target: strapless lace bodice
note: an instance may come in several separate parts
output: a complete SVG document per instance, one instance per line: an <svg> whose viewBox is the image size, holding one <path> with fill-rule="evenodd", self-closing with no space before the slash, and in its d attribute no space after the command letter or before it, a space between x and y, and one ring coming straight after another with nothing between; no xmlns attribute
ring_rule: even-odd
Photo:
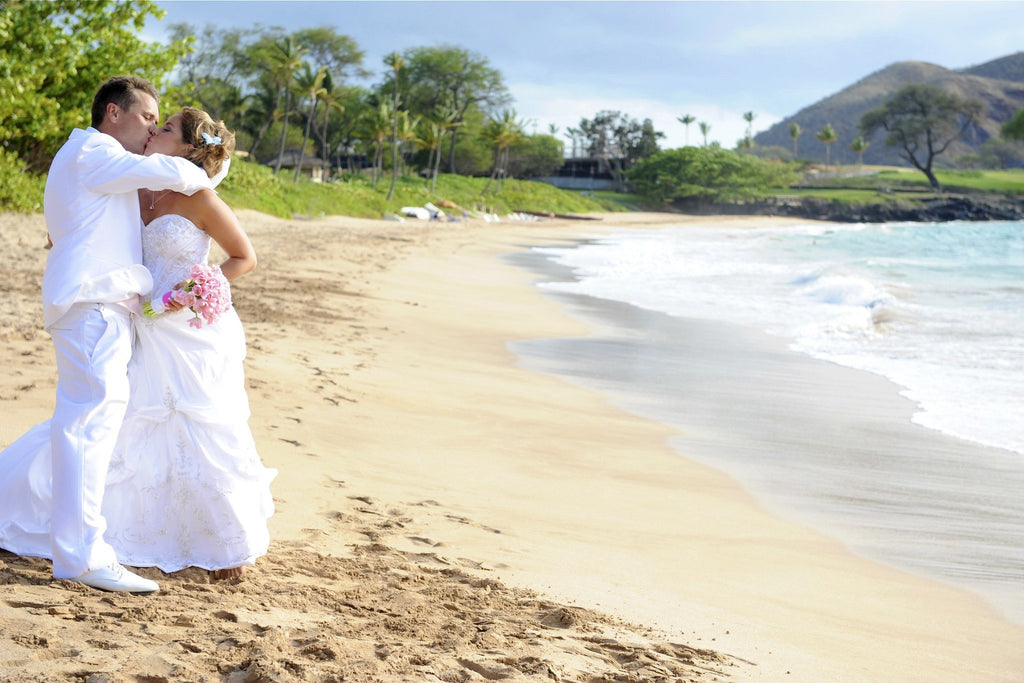
<svg viewBox="0 0 1024 683"><path fill-rule="evenodd" d="M172 289L174 285L187 278L193 265L200 263L207 263L211 242L210 237L187 218L174 214L165 214L154 219L144 227L142 232L143 262L152 275L154 284L152 292L156 296Z"/></svg>

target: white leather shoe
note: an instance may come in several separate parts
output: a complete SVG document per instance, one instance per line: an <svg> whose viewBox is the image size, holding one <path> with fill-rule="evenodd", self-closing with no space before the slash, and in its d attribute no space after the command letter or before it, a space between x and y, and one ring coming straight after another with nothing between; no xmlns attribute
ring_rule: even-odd
<svg viewBox="0 0 1024 683"><path fill-rule="evenodd" d="M145 594L157 592L159 587L157 583L129 571L119 564L115 563L107 567L90 571L70 580L95 588L106 591Z"/></svg>

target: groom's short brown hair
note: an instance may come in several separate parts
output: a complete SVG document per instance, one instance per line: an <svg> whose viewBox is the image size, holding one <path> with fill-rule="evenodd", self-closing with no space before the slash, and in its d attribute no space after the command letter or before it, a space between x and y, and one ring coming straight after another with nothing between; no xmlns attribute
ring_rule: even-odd
<svg viewBox="0 0 1024 683"><path fill-rule="evenodd" d="M131 75L113 77L101 85L94 98L91 111L91 127L98 128L105 118L107 104L112 103L117 104L121 109L128 110L136 101L135 91L141 91L150 94L159 105L160 98L156 88L146 79Z"/></svg>

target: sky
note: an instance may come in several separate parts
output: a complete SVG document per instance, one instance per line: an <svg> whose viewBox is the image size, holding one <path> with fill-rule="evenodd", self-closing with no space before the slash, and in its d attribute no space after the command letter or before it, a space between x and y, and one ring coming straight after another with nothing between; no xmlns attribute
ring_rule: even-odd
<svg viewBox="0 0 1024 683"><path fill-rule="evenodd" d="M953 69L969 67L1024 50L1024 2L988 0L883 2L866 1L649 2L421 0L417 2L395 1L156 0L167 16L147 22L142 38L166 43L169 25L186 22L199 29L209 25L223 28L280 27L291 30L325 25L353 38L366 55L363 66L374 74L363 85L384 81L384 55L416 47L446 45L460 47L483 57L502 74L518 116L527 122L527 132L547 133L552 123L566 145L565 130L603 110L619 111L636 120L651 119L656 129L664 133L663 149L704 142L696 123L687 128L677 120L687 113L710 125L709 139L731 149L747 130L744 112L754 112L753 134L899 60L922 61Z"/></svg>

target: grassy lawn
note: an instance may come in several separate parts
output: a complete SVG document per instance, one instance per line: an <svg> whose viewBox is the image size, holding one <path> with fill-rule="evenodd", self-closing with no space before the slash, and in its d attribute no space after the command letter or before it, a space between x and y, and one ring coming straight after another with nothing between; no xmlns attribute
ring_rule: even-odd
<svg viewBox="0 0 1024 683"><path fill-rule="evenodd" d="M396 213L404 206L421 206L429 202L458 216L462 211L505 215L514 211L529 211L563 213L585 213L629 210L628 196L603 193L587 196L579 192L562 190L541 182L507 180L499 191L494 183L485 193L488 179L444 174L439 176L435 192L430 193L427 180L411 176L399 177L392 201L385 200L391 181L390 176L382 178L374 189L369 176L350 176L338 182L318 183L302 178L295 182L293 172L282 172L276 177L268 167L237 160L220 189L221 196L234 208L250 209L281 217L340 215L374 218Z"/></svg>
<svg viewBox="0 0 1024 683"><path fill-rule="evenodd" d="M921 200L941 196L933 191L925 175L915 169L891 167L865 167L863 173L846 175L842 173L845 167L837 173L824 177L808 177L795 186L777 194L782 195L818 197L846 202L873 203L888 201L895 197L905 200ZM940 170L935 172L944 193L965 194L980 193L985 194L1024 195L1024 169L1006 170Z"/></svg>

